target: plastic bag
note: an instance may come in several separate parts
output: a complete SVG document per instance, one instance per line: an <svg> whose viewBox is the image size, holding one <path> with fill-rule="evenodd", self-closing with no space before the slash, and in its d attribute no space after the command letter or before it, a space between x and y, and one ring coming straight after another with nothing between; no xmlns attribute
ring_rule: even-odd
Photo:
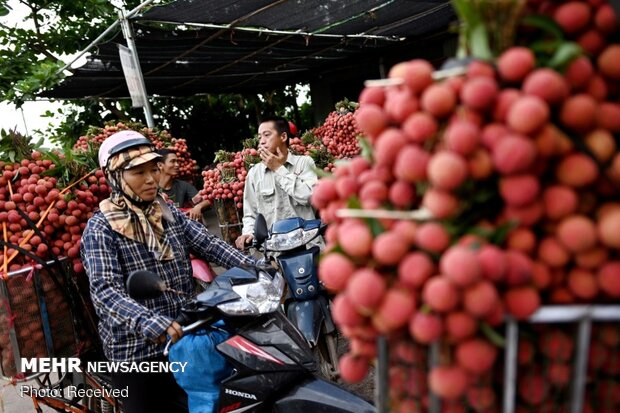
<svg viewBox="0 0 620 413"><path fill-rule="evenodd" d="M178 384L184 389L188 396L188 404L190 413L211 413L216 411L221 381L232 374L232 367L221 354L216 351L216 346L230 337L229 333L219 330L202 330L187 335L170 347L169 360L179 362L187 362L184 371L175 372L174 376Z"/></svg>

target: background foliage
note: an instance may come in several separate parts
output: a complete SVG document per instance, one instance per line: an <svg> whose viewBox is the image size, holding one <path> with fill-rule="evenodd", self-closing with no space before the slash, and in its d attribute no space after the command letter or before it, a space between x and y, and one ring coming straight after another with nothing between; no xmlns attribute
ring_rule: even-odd
<svg viewBox="0 0 620 413"><path fill-rule="evenodd" d="M0 16L4 16L6 20L23 22L14 27L8 24L0 24L0 101L10 102L19 107L26 101L34 100L41 91L56 86L65 76L60 70L64 67L68 57L81 51L113 23L117 15L116 7L106 0L0 0ZM278 90L272 90L252 95L229 94L225 95L203 95L186 98L158 98L151 101L156 126L170 131L173 136L186 139L190 150L201 167L213 162L213 154L219 149L233 150L241 141L250 137L255 133L258 121L263 115L272 114L284 116L295 122L301 131L313 127L309 103L298 108L296 102L296 91L292 85ZM142 108L132 108L129 99L119 100L84 100L67 102L57 113L48 112L47 117L60 117L65 120L54 130L43 132L49 140L60 146L73 144L91 125L102 126L106 121L145 122ZM138 0L124 0L122 7L130 11L142 2ZM28 10L25 17L18 13L18 8Z"/></svg>

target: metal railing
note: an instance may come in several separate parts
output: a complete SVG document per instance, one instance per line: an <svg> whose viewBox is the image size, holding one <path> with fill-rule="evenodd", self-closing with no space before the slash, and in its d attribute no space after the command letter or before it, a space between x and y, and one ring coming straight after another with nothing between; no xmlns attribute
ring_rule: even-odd
<svg viewBox="0 0 620 413"><path fill-rule="evenodd" d="M620 321L620 305L556 305L540 307L525 323L534 324L577 323L577 329L570 396L570 413L579 413L583 412L592 326L593 322L609 322ZM509 316L505 322L504 379L502 413L515 413L516 399L519 329L519 322ZM385 337L379 337L377 345L378 350L375 399L378 413L389 413L389 350ZM439 344L434 344L429 347L429 366L437 365L439 351ZM431 393L429 400L429 413L439 413L441 409L441 401Z"/></svg>

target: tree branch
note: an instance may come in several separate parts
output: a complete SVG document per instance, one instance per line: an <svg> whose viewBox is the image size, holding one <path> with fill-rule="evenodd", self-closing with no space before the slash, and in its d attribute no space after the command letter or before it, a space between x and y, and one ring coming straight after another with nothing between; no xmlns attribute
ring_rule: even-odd
<svg viewBox="0 0 620 413"><path fill-rule="evenodd" d="M41 30L38 19L38 13L42 8L35 4L31 3L26 0L20 0L20 2L26 6L31 10L32 20L34 24L36 41L27 41L33 49L39 53L51 59L57 61L61 59L54 55L45 47Z"/></svg>
<svg viewBox="0 0 620 413"><path fill-rule="evenodd" d="M37 52L49 58L57 61L60 60L60 59L51 53L42 45L38 43L31 43L31 47Z"/></svg>
<svg viewBox="0 0 620 413"><path fill-rule="evenodd" d="M125 112L119 110L115 105L111 104L110 105L111 101L104 99L103 99L99 101L106 110L108 110L114 114L117 119L125 121L130 120Z"/></svg>

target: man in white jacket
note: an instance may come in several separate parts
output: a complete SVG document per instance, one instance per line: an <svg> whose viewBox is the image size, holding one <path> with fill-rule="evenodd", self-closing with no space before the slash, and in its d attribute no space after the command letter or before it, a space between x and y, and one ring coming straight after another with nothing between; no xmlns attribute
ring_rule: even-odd
<svg viewBox="0 0 620 413"><path fill-rule="evenodd" d="M237 238L236 246L241 249L250 244L253 238L254 225L256 216L260 213L265 217L268 227L278 220L295 217L300 217L304 219L315 219L315 212L310 202L313 188L318 179L315 170L315 163L311 157L294 155L288 149L290 134L289 123L282 117L270 117L262 120L259 126L259 144L258 151L262 161L254 165L249 171L245 182L243 208L243 226L242 235Z"/></svg>

